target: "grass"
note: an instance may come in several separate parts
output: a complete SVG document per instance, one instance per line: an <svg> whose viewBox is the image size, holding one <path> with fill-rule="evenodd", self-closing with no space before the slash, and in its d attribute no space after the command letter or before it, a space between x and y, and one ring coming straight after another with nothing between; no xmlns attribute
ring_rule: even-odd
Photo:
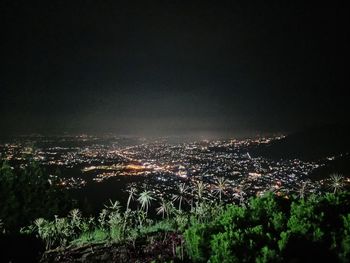
<svg viewBox="0 0 350 263"><path fill-rule="evenodd" d="M106 242L109 238L109 234L105 230L98 228L91 231L84 232L76 239L71 241L72 246L73 245L80 246L88 244L97 244Z"/></svg>

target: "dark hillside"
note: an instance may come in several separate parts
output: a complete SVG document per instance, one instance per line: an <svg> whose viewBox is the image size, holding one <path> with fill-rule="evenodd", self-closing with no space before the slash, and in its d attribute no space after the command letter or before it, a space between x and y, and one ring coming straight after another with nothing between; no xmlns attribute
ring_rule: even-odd
<svg viewBox="0 0 350 263"><path fill-rule="evenodd" d="M274 159L293 159L295 158L308 161L314 161L331 156L348 153L350 152L350 125L331 125L315 127L291 134L284 138L266 145L259 146L251 150L250 154L253 156L262 156Z"/></svg>

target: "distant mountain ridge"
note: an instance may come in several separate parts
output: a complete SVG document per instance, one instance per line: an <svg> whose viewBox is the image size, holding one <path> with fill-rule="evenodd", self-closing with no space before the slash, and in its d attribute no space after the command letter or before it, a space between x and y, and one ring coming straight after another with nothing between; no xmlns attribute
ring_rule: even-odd
<svg viewBox="0 0 350 263"><path fill-rule="evenodd" d="M302 131L291 134L280 140L274 141L268 144L259 146L251 149L250 154L253 156L262 156L274 159L293 159L295 158L308 161L314 161L331 156L348 153L350 152L350 124L338 124L336 125L329 125L313 127Z"/></svg>

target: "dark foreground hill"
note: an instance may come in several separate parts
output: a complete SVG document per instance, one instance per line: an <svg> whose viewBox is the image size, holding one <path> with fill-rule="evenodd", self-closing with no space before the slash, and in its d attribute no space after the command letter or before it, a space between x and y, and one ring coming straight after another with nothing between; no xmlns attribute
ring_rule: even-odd
<svg viewBox="0 0 350 263"><path fill-rule="evenodd" d="M315 127L291 134L280 140L271 142L270 144L259 146L251 150L250 154L253 156L262 156L274 159L293 159L295 158L308 161L314 161L331 156L348 153L350 152L350 124L344 125L331 125Z"/></svg>

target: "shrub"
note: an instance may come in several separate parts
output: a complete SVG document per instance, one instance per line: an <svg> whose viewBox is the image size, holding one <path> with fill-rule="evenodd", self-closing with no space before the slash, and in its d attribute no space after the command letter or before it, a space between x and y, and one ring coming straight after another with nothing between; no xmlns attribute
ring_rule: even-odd
<svg viewBox="0 0 350 263"><path fill-rule="evenodd" d="M297 261L304 260L312 253L314 258L335 261L349 262L350 248L350 217L349 194L329 194L319 197L313 196L305 200L285 200L269 194L260 198L252 198L248 206L242 207L235 205L227 205L222 213L218 215L205 215L213 218L212 222L203 222L191 219L191 224L184 234L188 254L193 261L203 262L207 261L214 262L279 262L292 259Z"/></svg>
<svg viewBox="0 0 350 263"><path fill-rule="evenodd" d="M52 218L56 215L66 214L72 207L72 202L68 197L65 191L58 187L58 183L54 177L50 177L37 163L33 162L29 163L24 169L20 168L13 169L5 162L0 165L0 215L7 230L16 231L21 227L26 225L33 221L36 218L42 217L47 218Z"/></svg>

